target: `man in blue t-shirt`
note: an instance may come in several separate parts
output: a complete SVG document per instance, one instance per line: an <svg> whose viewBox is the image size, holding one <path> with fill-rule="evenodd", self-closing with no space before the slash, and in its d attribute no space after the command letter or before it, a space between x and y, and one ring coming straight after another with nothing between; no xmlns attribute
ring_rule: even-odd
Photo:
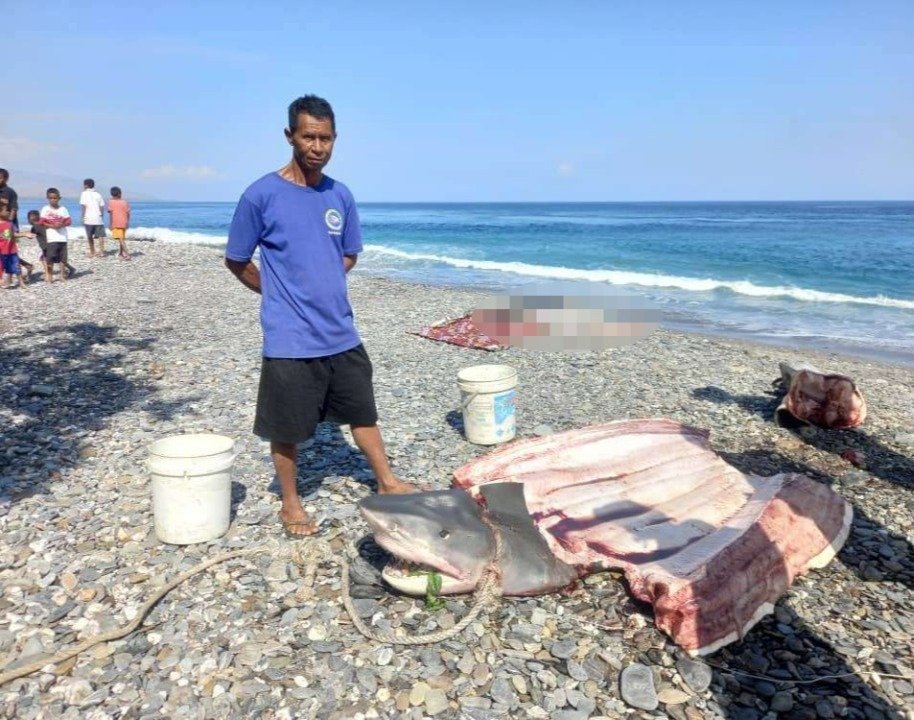
<svg viewBox="0 0 914 720"><path fill-rule="evenodd" d="M253 183L243 194L234 212L224 263L247 288L262 295L261 315L264 343L254 433L271 441L271 454L282 492L281 520L288 537L302 537L318 531L300 503L296 485L296 445L313 436L317 424L326 418L350 425L354 439L374 472L380 493L408 493L416 488L395 478L390 468L377 423L371 362L356 331L347 292L346 273L353 267L362 248L360 224L354 200L348 188L322 173L331 157L336 135L334 114L328 101L309 94L292 102L285 136L292 149L292 160L277 172L271 172ZM251 261L257 248L260 252L260 268Z"/></svg>

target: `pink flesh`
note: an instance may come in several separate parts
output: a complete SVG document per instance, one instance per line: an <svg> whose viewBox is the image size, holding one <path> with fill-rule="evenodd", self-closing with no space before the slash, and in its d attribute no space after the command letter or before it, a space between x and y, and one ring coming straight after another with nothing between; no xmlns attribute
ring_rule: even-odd
<svg viewBox="0 0 914 720"><path fill-rule="evenodd" d="M603 424L541 438L518 441L463 466L455 472L455 485L469 490L489 482L524 482L527 507L553 553L562 561L586 569L623 568L636 598L653 603L657 625L671 636L676 643L693 654L704 654L744 636L801 572L828 561L846 539L850 521L849 505L829 488L802 475L748 476L728 465L710 449L706 432L667 420L637 420Z"/></svg>
<svg viewBox="0 0 914 720"><path fill-rule="evenodd" d="M799 419L824 428L833 429L846 429L860 425L865 420L867 412L865 401L850 378L840 375L827 375L808 369L803 369L796 372L792 379L785 403L789 412Z"/></svg>

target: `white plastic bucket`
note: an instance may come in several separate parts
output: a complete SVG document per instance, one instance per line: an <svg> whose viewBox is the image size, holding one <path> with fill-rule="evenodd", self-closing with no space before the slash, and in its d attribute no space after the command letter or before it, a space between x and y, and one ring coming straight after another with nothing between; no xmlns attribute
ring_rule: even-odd
<svg viewBox="0 0 914 720"><path fill-rule="evenodd" d="M515 389L517 382L517 371L509 365L476 365L458 371L458 385L460 392L465 434L468 441L479 445L492 445L514 439L516 431L515 408Z"/></svg>
<svg viewBox="0 0 914 720"><path fill-rule="evenodd" d="M152 485L154 525L157 538L163 542L182 545L209 541L218 538L226 532L230 524L232 467L235 459L234 442L231 438L213 434L188 434L168 437L151 443L148 448L148 468Z"/></svg>

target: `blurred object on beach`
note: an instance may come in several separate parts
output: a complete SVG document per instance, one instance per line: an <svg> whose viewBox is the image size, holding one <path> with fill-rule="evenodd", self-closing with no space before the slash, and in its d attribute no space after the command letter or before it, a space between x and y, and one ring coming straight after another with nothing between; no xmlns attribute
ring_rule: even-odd
<svg viewBox="0 0 914 720"><path fill-rule="evenodd" d="M600 284L589 286L567 283L549 283L523 286L504 294L493 296L480 303L471 315L472 322L482 333L505 345L545 351L597 351L628 345L652 334L659 327L661 311L645 298L631 294L624 294L611 286Z"/></svg>

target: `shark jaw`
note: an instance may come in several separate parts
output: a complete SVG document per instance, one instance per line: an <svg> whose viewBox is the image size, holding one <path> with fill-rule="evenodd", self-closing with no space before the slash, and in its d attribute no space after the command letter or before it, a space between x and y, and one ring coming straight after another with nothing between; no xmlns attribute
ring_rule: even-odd
<svg viewBox="0 0 914 720"><path fill-rule="evenodd" d="M427 594L429 575L437 571L441 579L440 595L451 595L469 593L475 589L476 583L458 578L441 572L427 566L412 564L404 565L402 561L393 560L382 571L382 577L391 587L404 594L414 596L423 596Z"/></svg>
<svg viewBox="0 0 914 720"><path fill-rule="evenodd" d="M468 575L461 572L459 568L449 564L440 557L431 561L432 554L413 538L407 543L402 541L395 532L386 532L378 527L375 533L375 541L383 548L392 554L395 558L382 569L382 577L395 589L405 594L416 596L426 596L428 575L436 571L441 576L441 587L439 594L443 595L469 593L475 589L480 575Z"/></svg>
<svg viewBox="0 0 914 720"><path fill-rule="evenodd" d="M429 573L438 573L441 578L440 594L470 593L475 589L494 549L494 542L491 531L482 521L479 506L462 490L452 490L398 495L370 496L359 501L360 512L373 533L375 541L398 559L382 571L382 575L391 586L407 595L426 595Z"/></svg>

